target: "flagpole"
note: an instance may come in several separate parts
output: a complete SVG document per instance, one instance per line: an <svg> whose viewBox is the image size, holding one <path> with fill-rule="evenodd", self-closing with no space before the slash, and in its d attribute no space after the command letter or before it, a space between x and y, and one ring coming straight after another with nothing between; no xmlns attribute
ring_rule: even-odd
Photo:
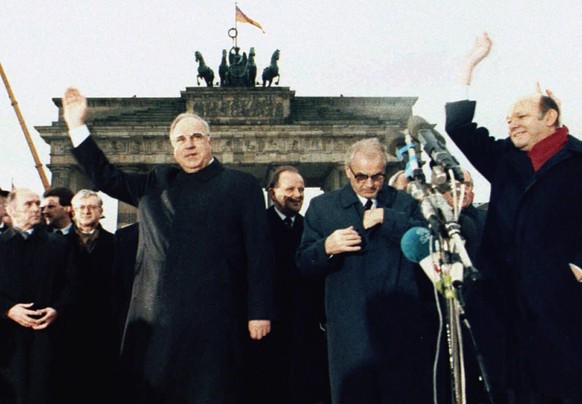
<svg viewBox="0 0 582 404"><path fill-rule="evenodd" d="M19 108L18 103L15 98L13 94L7 77L0 62L0 74L3 80L11 102L16 114L21 127L24 133L26 141L32 154L34 162L42 183L46 191L50 186L50 185L42 166L35 147L22 115Z"/></svg>
<svg viewBox="0 0 582 404"><path fill-rule="evenodd" d="M236 0L235 2L235 32L236 34L234 39L235 47L235 48L238 47L237 36L238 38L238 33L237 16L237 10L238 6Z"/></svg>

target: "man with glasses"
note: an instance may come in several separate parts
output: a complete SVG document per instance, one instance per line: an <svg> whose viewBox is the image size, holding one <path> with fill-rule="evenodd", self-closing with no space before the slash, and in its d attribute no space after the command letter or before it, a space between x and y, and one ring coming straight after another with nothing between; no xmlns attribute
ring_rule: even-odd
<svg viewBox="0 0 582 404"><path fill-rule="evenodd" d="M80 287L79 300L76 306L76 314L73 333L74 337L71 346L76 373L72 377L76 378L71 384L76 391L76 398L85 403L107 403L111 401L113 386L113 377L118 350L116 343L116 330L111 305L111 274L114 255L114 236L100 225L100 221L103 215L103 201L97 192L83 188L75 194L71 201L75 226L71 239L74 248L76 263L79 269Z"/></svg>
<svg viewBox="0 0 582 404"><path fill-rule="evenodd" d="M297 256L298 267L307 276L326 276L325 295L329 360L332 401L341 403L431 402L432 365L437 335L436 312L432 303L432 286L421 270L405 259L400 252L400 239L409 228L424 224L417 202L405 192L396 190L385 183L386 150L377 138L360 140L350 148L345 165L345 172L349 182L344 188L318 196L311 201L305 217L305 228Z"/></svg>
<svg viewBox="0 0 582 404"><path fill-rule="evenodd" d="M213 155L210 129L207 122L190 111L177 115L170 127L169 138L177 164L158 166L146 173L125 173L110 163L90 135L84 120L88 112L87 101L76 89L68 89L63 98L63 113L74 147L73 154L97 187L111 196L138 207L139 241L133 286L121 351L121 403L232 403L241 401L243 386L243 343L246 335L261 340L270 330L270 321L273 316L273 271L272 248L269 241L263 193L257 180L252 175L224 167Z"/></svg>

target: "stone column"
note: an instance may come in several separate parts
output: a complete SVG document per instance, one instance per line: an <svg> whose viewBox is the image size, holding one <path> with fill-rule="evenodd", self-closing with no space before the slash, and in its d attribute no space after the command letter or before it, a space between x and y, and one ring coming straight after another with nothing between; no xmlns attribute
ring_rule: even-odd
<svg viewBox="0 0 582 404"><path fill-rule="evenodd" d="M321 189L325 192L332 191L343 187L348 181L345 175L344 168L344 163L339 163L334 167L332 168L327 176L323 179L323 183Z"/></svg>

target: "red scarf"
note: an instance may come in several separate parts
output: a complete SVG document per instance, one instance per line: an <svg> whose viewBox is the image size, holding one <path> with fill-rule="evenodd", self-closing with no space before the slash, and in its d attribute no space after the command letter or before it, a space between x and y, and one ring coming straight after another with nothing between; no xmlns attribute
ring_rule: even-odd
<svg viewBox="0 0 582 404"><path fill-rule="evenodd" d="M551 135L537 143L527 154L530 160L534 170L536 172L567 143L568 128L565 126L560 127Z"/></svg>

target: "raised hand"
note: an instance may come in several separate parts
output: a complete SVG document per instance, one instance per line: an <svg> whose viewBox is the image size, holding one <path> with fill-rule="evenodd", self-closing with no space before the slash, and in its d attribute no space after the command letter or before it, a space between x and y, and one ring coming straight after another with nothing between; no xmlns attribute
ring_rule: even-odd
<svg viewBox="0 0 582 404"><path fill-rule="evenodd" d="M473 69L490 53L492 46L492 41L488 34L489 33L484 32L481 36L477 37L477 38L473 46L470 50L465 57L465 63L461 75L461 83L464 85L469 85L471 84Z"/></svg>
<svg viewBox="0 0 582 404"><path fill-rule="evenodd" d="M80 92L75 88L68 88L65 93L62 99L63 113L64 119L68 126L69 130L76 128L85 124L85 120L88 110L86 98L80 94Z"/></svg>
<svg viewBox="0 0 582 404"><path fill-rule="evenodd" d="M561 100L556 97L556 96L551 89L546 89L545 91L545 95L546 95L552 99L558 106L561 110ZM540 82L536 82L536 90L538 94L543 95L544 95L544 91L542 89Z"/></svg>

